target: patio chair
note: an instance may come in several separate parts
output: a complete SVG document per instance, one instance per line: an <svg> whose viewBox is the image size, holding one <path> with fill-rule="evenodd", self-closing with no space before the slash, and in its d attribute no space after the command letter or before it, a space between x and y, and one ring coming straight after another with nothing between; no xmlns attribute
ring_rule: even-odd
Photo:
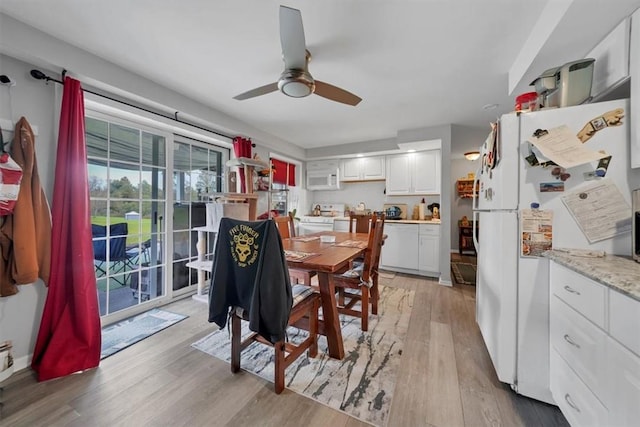
<svg viewBox="0 0 640 427"><path fill-rule="evenodd" d="M126 286L129 278L128 271L134 268L131 258L137 256L137 253L133 255L127 252L126 241L128 233L128 227L127 223L118 223L107 226L92 224L92 230L94 257L94 264L96 272L106 276L108 271L111 279L122 286Z"/></svg>
<svg viewBox="0 0 640 427"><path fill-rule="evenodd" d="M317 356L318 311L320 306L320 295L308 286L300 285L291 286L283 247L275 222L271 221L245 221L228 218L221 218L209 292L209 322L214 322L223 330L229 317L231 325L231 370L234 374L240 370L241 352L253 342L258 342L275 347L275 393L283 392L285 369L307 349L310 357ZM298 345L286 341L286 327L304 318L309 318L309 336ZM244 341L241 336L241 320L248 320L251 333Z"/></svg>

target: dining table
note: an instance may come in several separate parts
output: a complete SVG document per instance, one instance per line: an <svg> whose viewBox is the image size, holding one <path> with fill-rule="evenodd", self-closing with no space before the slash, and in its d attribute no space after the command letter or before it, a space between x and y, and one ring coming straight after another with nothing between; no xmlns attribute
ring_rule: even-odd
<svg viewBox="0 0 640 427"><path fill-rule="evenodd" d="M307 235L282 239L287 262L289 268L314 272L318 278L318 286L321 297L322 311L322 318L319 332L326 336L329 356L336 359L344 359L344 349L337 304L333 275L347 270L353 260L363 255L368 243L368 233L359 233L328 231L324 231Z"/></svg>

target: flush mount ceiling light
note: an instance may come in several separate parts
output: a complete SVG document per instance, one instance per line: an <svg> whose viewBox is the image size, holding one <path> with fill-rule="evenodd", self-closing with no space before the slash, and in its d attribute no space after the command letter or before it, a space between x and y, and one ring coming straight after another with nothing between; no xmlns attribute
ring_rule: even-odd
<svg viewBox="0 0 640 427"><path fill-rule="evenodd" d="M477 160L480 156L480 155L479 151L468 151L470 152L465 152L464 155L467 160L473 161Z"/></svg>

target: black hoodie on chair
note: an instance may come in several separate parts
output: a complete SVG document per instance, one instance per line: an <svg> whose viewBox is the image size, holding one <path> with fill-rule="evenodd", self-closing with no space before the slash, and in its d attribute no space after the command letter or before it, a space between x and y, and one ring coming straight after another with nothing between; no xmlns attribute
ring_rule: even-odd
<svg viewBox="0 0 640 427"><path fill-rule="evenodd" d="M249 313L249 328L272 343L284 340L287 325L292 306L292 294L288 269L282 245L276 224L272 220L258 221L245 221L222 217L219 227L209 291L209 322L214 322L221 328L225 327L230 307L239 307Z"/></svg>

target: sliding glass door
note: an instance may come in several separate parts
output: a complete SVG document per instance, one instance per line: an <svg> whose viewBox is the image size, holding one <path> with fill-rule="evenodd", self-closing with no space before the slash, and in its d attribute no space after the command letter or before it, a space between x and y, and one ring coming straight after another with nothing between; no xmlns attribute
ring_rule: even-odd
<svg viewBox="0 0 640 427"><path fill-rule="evenodd" d="M166 204L167 166L166 155L167 141L171 136L157 131L147 130L135 125L126 125L106 119L86 117L86 134L94 255L94 263L101 317L106 315L165 296L166 261L164 255Z"/></svg>
<svg viewBox="0 0 640 427"><path fill-rule="evenodd" d="M193 228L206 225L206 202L213 200L216 194L222 191L223 173L223 165L229 155L227 150L197 141L185 138L176 138L173 147L173 230L172 234L173 254L173 290L177 291L186 287L191 292L198 279L198 272L194 269L189 269L186 264L197 259L198 233ZM212 258L215 234L206 234L207 241L202 242L203 256L208 259Z"/></svg>

